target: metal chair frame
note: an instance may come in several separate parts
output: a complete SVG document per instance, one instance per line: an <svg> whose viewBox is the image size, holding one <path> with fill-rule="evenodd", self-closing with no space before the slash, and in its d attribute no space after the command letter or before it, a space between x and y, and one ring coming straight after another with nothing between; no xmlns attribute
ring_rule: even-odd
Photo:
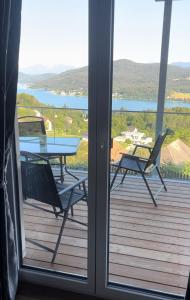
<svg viewBox="0 0 190 300"><path fill-rule="evenodd" d="M28 115L30 116L26 116L18 117L19 135L20 136L29 136L27 135L30 133L28 132L27 131L27 127L28 125L31 126L36 123L40 124L39 129L38 136L46 136L46 133L44 119L43 117ZM78 177L71 173L68 169L66 163L66 158L64 155L64 160L63 162L63 157L59 155L60 156L54 156L42 155L47 159L51 160L58 159L59 161L60 171L60 175L54 175L54 177L59 178L63 183L64 177L62 166L64 163L64 168L65 172L77 180L78 180ZM24 126L26 126L25 133L23 133L24 129ZM58 165L55 163L51 163L51 165ZM34 120L29 121L30 118ZM36 136L32 134L31 134L30 136ZM21 121L25 119L27 120L25 121Z"/></svg>
<svg viewBox="0 0 190 300"><path fill-rule="evenodd" d="M163 189L163 187L166 192L168 190L167 189L164 181L161 175L159 168L157 164L157 159L159 155L162 145L167 135L174 133L168 128L167 128L159 135L153 147L148 146L144 145L135 144L135 147L133 152L132 155L127 154L125 153L121 153L122 155L121 160L116 164L112 164L112 166L116 167L116 169L115 173L111 182L110 189L112 191L121 184L123 184L125 178L129 170L141 174L155 207L157 206L156 199L158 195ZM154 196L152 192L146 177L146 175L150 174L155 169L161 182L161 186L160 187L157 191L155 195ZM144 148L149 150L150 155L148 159L142 158L138 156L135 155L136 151L139 148ZM120 169L124 169L125 171L122 177L120 182L113 187L115 181ZM129 167L123 166L123 163L128 160L129 161L133 161L135 164L135 168L131 168ZM144 167L141 166L144 165Z"/></svg>
<svg viewBox="0 0 190 300"><path fill-rule="evenodd" d="M73 217L73 206L77 203L82 200L87 202L87 191L86 187L85 182L87 178L82 178L73 184L66 187L62 184L55 181L49 161L49 160L39 155L23 151L22 150L21 156L25 158L25 161L21 161L22 178L23 188L23 193L24 203L35 208L55 215L56 218L60 217L63 218L62 224L59 232L55 248L54 250L39 243L31 239L25 239L28 241L54 254L51 262L54 263L62 236L66 221L69 220L73 222L78 223L82 225L87 226L87 224L75 219L69 217L69 212L71 208L71 214ZM38 166L39 171L45 166L45 170L42 170L47 172L47 178L44 178L44 183L46 179L49 188L51 186L52 190L51 191L54 196L52 199L52 204L49 199L46 203L45 194L44 196L40 194L36 196L34 191L34 200L47 204L52 206L53 210L48 209L27 201L28 198L31 198L32 182L27 182L28 172L28 168ZM72 201L76 194L78 198L73 205ZM66 207L63 207L64 197L67 204ZM35 184L35 191L38 188ZM47 192L44 190L44 194ZM69 192L69 198L67 197ZM28 184L30 185L28 188Z"/></svg>

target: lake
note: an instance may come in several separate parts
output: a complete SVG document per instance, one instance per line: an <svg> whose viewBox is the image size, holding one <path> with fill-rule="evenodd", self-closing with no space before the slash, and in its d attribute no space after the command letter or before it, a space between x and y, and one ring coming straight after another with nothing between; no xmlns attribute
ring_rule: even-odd
<svg viewBox="0 0 190 300"><path fill-rule="evenodd" d="M52 105L56 107L60 107L60 108L65 106L69 108L87 109L88 105L88 98L85 96L69 96L57 95L52 92L40 89L34 89L26 88L20 85L19 84L17 93L26 93L32 95L37 98L40 102L48 105ZM117 110L124 109L130 111L144 111L148 110L155 111L157 107L157 102L154 100L140 100L118 99L113 99L112 106L112 110ZM190 108L190 103L183 101L178 101L166 100L165 105L166 108L173 108L177 107Z"/></svg>

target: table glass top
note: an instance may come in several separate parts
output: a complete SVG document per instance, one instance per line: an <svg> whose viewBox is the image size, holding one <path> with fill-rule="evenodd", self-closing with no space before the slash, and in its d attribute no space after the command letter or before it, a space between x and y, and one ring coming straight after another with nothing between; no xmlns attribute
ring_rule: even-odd
<svg viewBox="0 0 190 300"><path fill-rule="evenodd" d="M54 154L67 155L75 155L77 152L80 142L80 138L70 137L53 137L41 136L39 137L20 137L19 140L20 147L20 151L26 151L34 153L42 154L46 154L46 153L54 155Z"/></svg>

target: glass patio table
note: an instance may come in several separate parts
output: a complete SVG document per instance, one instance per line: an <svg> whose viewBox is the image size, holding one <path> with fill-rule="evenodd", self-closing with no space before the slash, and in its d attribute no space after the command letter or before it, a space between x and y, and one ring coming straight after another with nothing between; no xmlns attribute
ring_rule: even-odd
<svg viewBox="0 0 190 300"><path fill-rule="evenodd" d="M60 161L60 172L61 170L60 178L62 182L64 179L64 174L63 167L65 171L65 172L77 179L79 178L73 174L68 170L66 160L67 156L71 156L76 155L80 144L80 138L72 137L54 137L40 136L38 137L19 137L20 152L21 151L27 151L29 152L38 154L49 158L58 157Z"/></svg>

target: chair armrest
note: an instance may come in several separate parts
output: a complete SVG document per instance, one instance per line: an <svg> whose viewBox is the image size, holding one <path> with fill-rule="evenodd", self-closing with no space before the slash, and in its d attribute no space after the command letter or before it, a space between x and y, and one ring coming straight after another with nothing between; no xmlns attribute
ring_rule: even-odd
<svg viewBox="0 0 190 300"><path fill-rule="evenodd" d="M59 159L60 157L60 155L54 156L49 156L47 155L49 154L45 155L45 159L49 160L49 161L53 159Z"/></svg>
<svg viewBox="0 0 190 300"><path fill-rule="evenodd" d="M137 149L140 148L148 149L151 154L152 148L151 146L136 144L134 144L135 147L133 151L133 155L134 155Z"/></svg>
<svg viewBox="0 0 190 300"><path fill-rule="evenodd" d="M123 153L123 156L120 161L122 161L123 158L127 158L132 159L137 161L146 162L149 160L145 158L144 158L129 154Z"/></svg>
<svg viewBox="0 0 190 300"><path fill-rule="evenodd" d="M152 147L150 146L137 144L133 144L134 146L144 148L151 149L152 151Z"/></svg>
<svg viewBox="0 0 190 300"><path fill-rule="evenodd" d="M122 153L122 157L121 160L124 158L128 158L136 160L139 160L139 157L131 154L128 154L120 152L121 155Z"/></svg>
<svg viewBox="0 0 190 300"><path fill-rule="evenodd" d="M62 195L67 192L72 190L76 187L80 185L81 183L85 183L85 182L87 179L87 177L84 177L82 178L75 183L71 185L66 188L62 188L64 189L60 191L57 193L60 195Z"/></svg>
<svg viewBox="0 0 190 300"><path fill-rule="evenodd" d="M20 151L20 155L25 157L28 158L33 158L35 159L29 161L32 162L42 160L47 161L45 162L49 163L49 160L42 156L38 154L25 151Z"/></svg>

